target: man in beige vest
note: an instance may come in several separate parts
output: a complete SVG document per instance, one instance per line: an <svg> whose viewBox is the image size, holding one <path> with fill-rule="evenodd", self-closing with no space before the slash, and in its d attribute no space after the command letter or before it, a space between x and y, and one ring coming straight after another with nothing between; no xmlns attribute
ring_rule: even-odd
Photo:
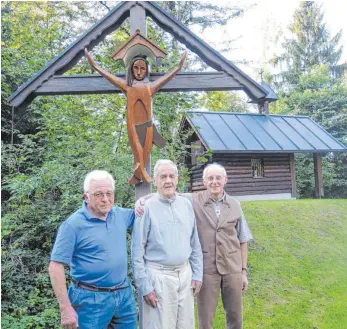
<svg viewBox="0 0 347 329"><path fill-rule="evenodd" d="M203 253L203 284L198 297L199 329L212 329L220 290L222 297L223 304L226 314L226 329L242 329L242 291L247 290L248 283L247 274L247 243L252 237L239 202L225 193L224 188L227 182L227 176L224 167L215 163L207 166L203 173L203 183L208 190L192 194L192 200L197 222L198 231Z"/></svg>
<svg viewBox="0 0 347 329"><path fill-rule="evenodd" d="M239 202L225 193L224 188L227 182L227 177L225 168L216 162L205 167L203 174L203 181L207 190L195 193L186 193L182 194L192 201L195 214L199 237L203 253L203 283L198 298L199 329L212 329L220 290L226 315L226 329L242 329L242 292L247 290L248 285L247 272L248 241L252 239L252 235L249 229ZM153 195L149 195L136 203L136 215L144 211L140 205Z"/></svg>

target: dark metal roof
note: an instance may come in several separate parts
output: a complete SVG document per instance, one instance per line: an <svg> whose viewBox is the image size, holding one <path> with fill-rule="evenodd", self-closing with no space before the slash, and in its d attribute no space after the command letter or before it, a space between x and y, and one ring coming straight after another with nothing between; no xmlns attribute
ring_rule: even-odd
<svg viewBox="0 0 347 329"><path fill-rule="evenodd" d="M256 82L198 37L181 23L161 8L155 2L149 1L124 1L119 4L103 18L101 19L56 57L47 64L43 69L38 72L29 80L17 89L8 99L11 104L17 107L24 107L32 101L36 95L35 91L56 74L63 74L75 65L84 54L84 48L86 47L90 50L104 39L109 34L118 28L122 23L130 14L130 9L135 6L140 6L144 8L147 16L151 17L158 25L179 41L186 45L188 49L194 52L211 67L220 72L224 72L235 79L244 88L242 88L253 101L260 104L264 102L264 98L268 95L268 91L262 86Z"/></svg>
<svg viewBox="0 0 347 329"><path fill-rule="evenodd" d="M203 143L207 148L219 153L232 152L260 153L303 152L310 152L314 153L336 151L347 151L346 147L310 118L311 117L303 116L267 115L255 114L245 114L226 112L218 112L188 111L186 120L188 121Z"/></svg>

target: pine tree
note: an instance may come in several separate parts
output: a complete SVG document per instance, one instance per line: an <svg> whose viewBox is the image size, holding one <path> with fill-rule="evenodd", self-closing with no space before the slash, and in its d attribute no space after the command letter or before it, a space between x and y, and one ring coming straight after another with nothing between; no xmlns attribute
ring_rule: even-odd
<svg viewBox="0 0 347 329"><path fill-rule="evenodd" d="M282 55L274 58L273 63L277 66L283 67L284 70L275 78L278 87L282 87L285 89L289 89L299 83L301 75L309 73L314 68L319 65L327 65L333 77L340 77L343 72L346 68L346 64L338 64L341 57L343 47L338 45L342 34L341 30L331 38L324 21L324 13L322 10L322 5L314 1L302 1L294 14L292 23L290 24L289 29L292 34L292 38L286 39L282 45L284 50Z"/></svg>
<svg viewBox="0 0 347 329"><path fill-rule="evenodd" d="M272 105L271 112L299 115L307 115L323 126L336 138L346 145L347 139L346 125L347 121L347 94L346 81L343 77L343 72L347 67L347 63L339 64L343 48L339 44L341 36L341 31L331 38L328 30L324 22L324 14L319 3L310 1L300 2L299 8L295 11L292 24L288 27L294 37L285 40L283 44L284 54L274 59L274 65L280 65L284 70L273 79L275 85L282 91L280 99L277 103ZM346 154L327 154L323 161L323 168L325 191L326 197L346 197L347 185L347 168L344 164L346 160ZM297 182L298 196L311 197L314 192L314 183L313 171L309 168L313 168L313 161L309 154L296 156Z"/></svg>

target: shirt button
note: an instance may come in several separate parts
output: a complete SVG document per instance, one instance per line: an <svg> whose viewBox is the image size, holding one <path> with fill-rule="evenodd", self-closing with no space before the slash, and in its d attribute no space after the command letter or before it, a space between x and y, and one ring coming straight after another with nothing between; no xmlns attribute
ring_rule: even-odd
<svg viewBox="0 0 347 329"><path fill-rule="evenodd" d="M220 246L221 244L221 242L218 242L217 245Z"/></svg>
<svg viewBox="0 0 347 329"><path fill-rule="evenodd" d="M220 256L218 256L217 259L219 260L223 257Z"/></svg>
<svg viewBox="0 0 347 329"><path fill-rule="evenodd" d="M222 230L218 229L217 228L217 232L220 232Z"/></svg>

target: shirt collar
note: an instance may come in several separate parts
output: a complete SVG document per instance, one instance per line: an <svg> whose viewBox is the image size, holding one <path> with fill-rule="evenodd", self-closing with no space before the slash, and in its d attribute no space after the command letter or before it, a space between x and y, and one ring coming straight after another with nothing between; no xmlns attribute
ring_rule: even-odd
<svg viewBox="0 0 347 329"><path fill-rule="evenodd" d="M174 202L176 198L176 192L174 195L172 199L169 199L162 197L159 193L158 191L157 194L158 198L161 202L170 204Z"/></svg>
<svg viewBox="0 0 347 329"><path fill-rule="evenodd" d="M82 204L82 213L86 218L87 219L89 220L94 219L103 220L99 218L92 215L87 206L87 202L84 200ZM107 221L109 217L113 211L113 206L112 208L108 214L107 219L106 219Z"/></svg>
<svg viewBox="0 0 347 329"><path fill-rule="evenodd" d="M223 193L222 197L218 200L214 200L211 196L210 199L213 201L211 202L218 203L224 203L226 198L226 194L224 190L223 192Z"/></svg>

